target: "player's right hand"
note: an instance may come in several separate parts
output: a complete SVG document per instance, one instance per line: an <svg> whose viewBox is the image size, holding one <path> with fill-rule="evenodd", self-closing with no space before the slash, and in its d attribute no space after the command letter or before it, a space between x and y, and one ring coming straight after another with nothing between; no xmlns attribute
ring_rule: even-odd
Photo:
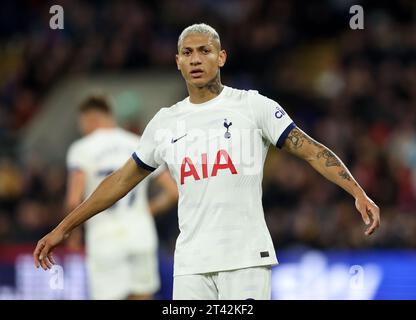
<svg viewBox="0 0 416 320"><path fill-rule="evenodd" d="M40 240L39 240L35 249L33 253L34 263L37 269L40 266L45 270L49 269L56 263L53 257L53 249L59 244L67 238L70 234L66 234L58 228L56 228Z"/></svg>

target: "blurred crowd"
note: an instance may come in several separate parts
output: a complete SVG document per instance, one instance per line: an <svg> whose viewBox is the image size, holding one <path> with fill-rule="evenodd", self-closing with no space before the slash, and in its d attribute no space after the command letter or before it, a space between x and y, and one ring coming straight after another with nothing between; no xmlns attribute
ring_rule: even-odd
<svg viewBox="0 0 416 320"><path fill-rule="evenodd" d="M56 82L70 75L148 70L173 70L177 38L183 28L195 22L206 22L215 27L220 34L223 47L228 51L228 61L222 72L223 83L237 88L256 89L280 103L303 130L338 153L369 196L381 207L382 227L370 240L364 236L365 227L350 195L324 179L305 163L277 150L270 150L265 168L263 201L267 222L277 249L295 246L312 246L321 248L416 247L416 2L411 0L355 2L330 0L320 1L182 0L142 1L68 1L54 1L65 9L64 30L50 30L49 25L51 3L39 1L3 2L0 17L0 241L4 243L33 242L48 231L64 214L62 206L66 180L65 164L50 165L47 160L35 156L23 164L17 151L22 133L41 107L43 100ZM172 245L177 234L176 217L172 214L157 218L162 244ZM349 26L349 6L362 3L365 16L364 30L351 30Z"/></svg>

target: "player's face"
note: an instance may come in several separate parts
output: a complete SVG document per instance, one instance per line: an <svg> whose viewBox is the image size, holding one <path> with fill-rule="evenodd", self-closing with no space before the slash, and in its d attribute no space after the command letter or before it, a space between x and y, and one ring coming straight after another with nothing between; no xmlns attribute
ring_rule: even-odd
<svg viewBox="0 0 416 320"><path fill-rule="evenodd" d="M79 126L81 131L83 135L87 135L94 131L96 124L96 115L94 112L90 111L88 112L83 112L79 117Z"/></svg>
<svg viewBox="0 0 416 320"><path fill-rule="evenodd" d="M220 67L224 66L226 59L226 53L224 50L220 50L218 42L217 42L207 35L203 34L191 34L184 38L180 46L178 54L176 56L177 69L181 71L182 75L187 83L199 87L203 87L214 78L216 77Z"/></svg>

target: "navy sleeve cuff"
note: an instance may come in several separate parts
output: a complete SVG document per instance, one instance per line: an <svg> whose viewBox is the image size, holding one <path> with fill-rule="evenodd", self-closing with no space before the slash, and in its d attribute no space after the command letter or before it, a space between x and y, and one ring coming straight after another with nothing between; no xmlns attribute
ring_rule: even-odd
<svg viewBox="0 0 416 320"><path fill-rule="evenodd" d="M149 171L153 172L157 168L154 168L146 164L139 158L135 152L132 155L132 157L138 166Z"/></svg>
<svg viewBox="0 0 416 320"><path fill-rule="evenodd" d="M283 145L285 141L292 129L296 127L295 123L293 121L292 123L288 125L288 126L283 132L280 136L276 144L276 147L281 148L282 148Z"/></svg>

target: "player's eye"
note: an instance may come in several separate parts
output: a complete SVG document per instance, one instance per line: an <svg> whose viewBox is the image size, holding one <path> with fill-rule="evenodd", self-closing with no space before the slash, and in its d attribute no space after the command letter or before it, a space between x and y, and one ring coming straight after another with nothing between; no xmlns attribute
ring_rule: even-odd
<svg viewBox="0 0 416 320"><path fill-rule="evenodd" d="M201 51L205 54L207 54L211 51L209 49L205 48Z"/></svg>
<svg viewBox="0 0 416 320"><path fill-rule="evenodd" d="M190 55L190 51L188 50L186 50L182 52L184 54L182 55L189 56Z"/></svg>

